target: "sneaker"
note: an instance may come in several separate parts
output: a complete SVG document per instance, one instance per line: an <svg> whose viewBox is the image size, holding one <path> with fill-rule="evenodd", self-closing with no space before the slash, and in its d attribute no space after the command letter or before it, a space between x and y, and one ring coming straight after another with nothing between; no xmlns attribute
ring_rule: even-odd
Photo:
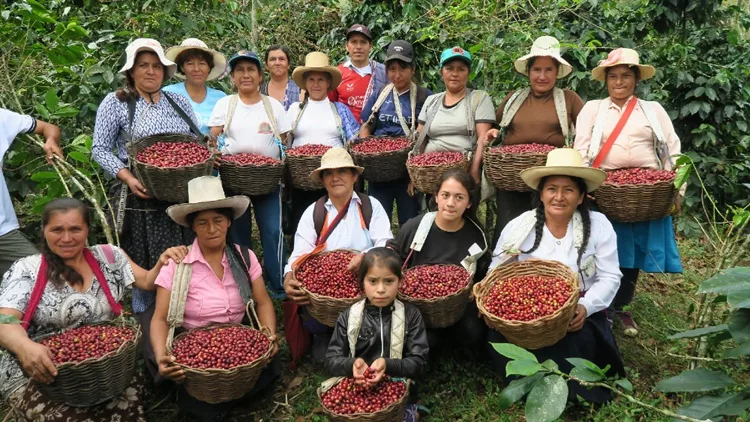
<svg viewBox="0 0 750 422"><path fill-rule="evenodd" d="M633 319L630 312L626 311L618 311L617 316L622 324L623 332L626 336L633 337L638 336L638 329L637 325Z"/></svg>

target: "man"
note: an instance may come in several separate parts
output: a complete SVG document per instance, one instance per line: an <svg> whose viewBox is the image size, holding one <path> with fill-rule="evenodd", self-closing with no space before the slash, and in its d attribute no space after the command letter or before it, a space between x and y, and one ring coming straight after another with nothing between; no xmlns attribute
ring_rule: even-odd
<svg viewBox="0 0 750 422"><path fill-rule="evenodd" d="M342 80L337 89L330 92L328 98L332 101L338 101L347 105L357 120L361 123L360 115L363 107L370 97L381 90L388 82L385 66L369 58L372 48L372 34L366 26L359 24L355 24L348 29L346 35L346 48L349 58L346 62L337 66L342 74Z"/></svg>
<svg viewBox="0 0 750 422"><path fill-rule="evenodd" d="M37 253L36 247L20 232L18 223L4 176L0 181L0 278L4 275L16 260ZM34 133L42 135L46 140L43 149L49 163L55 155L63 157L59 144L61 134L60 129L56 126L39 120L27 115L23 115L4 109L0 107L0 166L2 166L4 156L17 135L23 133Z"/></svg>

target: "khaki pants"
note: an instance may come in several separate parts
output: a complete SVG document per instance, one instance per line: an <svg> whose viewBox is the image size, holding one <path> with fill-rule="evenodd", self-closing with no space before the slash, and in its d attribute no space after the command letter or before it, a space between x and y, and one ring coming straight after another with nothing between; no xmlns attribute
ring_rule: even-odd
<svg viewBox="0 0 750 422"><path fill-rule="evenodd" d="M33 245L20 230L16 229L0 236L0 277L2 277L10 268L13 263L17 260L38 253L37 249Z"/></svg>

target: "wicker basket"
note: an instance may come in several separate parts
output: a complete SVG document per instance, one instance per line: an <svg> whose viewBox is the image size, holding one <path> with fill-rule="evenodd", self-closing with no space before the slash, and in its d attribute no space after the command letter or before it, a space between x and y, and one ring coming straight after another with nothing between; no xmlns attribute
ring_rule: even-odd
<svg viewBox="0 0 750 422"><path fill-rule="evenodd" d="M220 175L224 188L228 191L237 194L252 196L266 195L275 191L278 187L284 172L284 160L280 161L276 164L249 165L242 165L225 160L222 160L221 164Z"/></svg>
<svg viewBox="0 0 750 422"><path fill-rule="evenodd" d="M673 181L656 182L651 184L632 184L628 185L620 184L603 183L594 193L597 208L611 220L625 223L649 221L665 217L669 214L678 191Z"/></svg>
<svg viewBox="0 0 750 422"><path fill-rule="evenodd" d="M426 328L442 328L452 326L462 318L469 300L468 299L472 285L472 276L467 272L467 278L465 287L450 295L443 297L439 297L427 299L410 297L399 292L398 297L403 301L411 303L417 307L422 315ZM414 267L406 271L410 271L418 267Z"/></svg>
<svg viewBox="0 0 750 422"><path fill-rule="evenodd" d="M397 150L379 153L364 154L355 152L351 144L348 149L356 164L365 169L361 177L372 182L389 182L400 179L408 174L406 170L406 163L409 152L413 149L414 142L412 141L407 147ZM356 140L355 143L366 142L369 138ZM380 137L379 139L396 139L392 137Z"/></svg>
<svg viewBox="0 0 750 422"><path fill-rule="evenodd" d="M309 291L304 286L300 285L300 289L309 296L310 303L305 307L311 316L321 323L329 327L334 327L339 315L354 304L362 299L362 295L352 298L337 298L320 295ZM342 249L320 252L319 255L323 255L341 250ZM294 269L294 276L296 280L297 269ZM351 252L358 253L357 251L347 250Z"/></svg>
<svg viewBox="0 0 750 422"><path fill-rule="evenodd" d="M162 134L153 136L144 137L127 143L126 147L130 162L137 178L154 198L173 203L183 203L188 201L188 182L193 179L202 176L210 175L213 169L214 155L211 151L209 158L204 162L190 166L171 168L161 168L137 161L137 154L144 149L158 142L173 142L196 143L208 149L201 139L186 134Z"/></svg>
<svg viewBox="0 0 750 422"><path fill-rule="evenodd" d="M253 389L261 373L271 359L271 353L273 349L273 343L269 342L269 348L263 355L251 363L228 369L199 369L177 364L184 370L186 377L183 385L189 395L201 401L213 404L231 401L241 398ZM254 317L261 331L265 336L270 338L270 333L267 328L260 326L252 299L247 305L246 310L252 324ZM207 327L197 328L191 331L198 330L202 331L228 327L243 327L249 330L257 330L253 327L240 324L221 324ZM175 337L173 343L186 335L190 332L184 332ZM167 353L172 354L172 344L167 344ZM249 316L251 310L253 317Z"/></svg>
<svg viewBox="0 0 750 422"><path fill-rule="evenodd" d="M325 381L322 386L317 389L317 393L323 412L328 416L329 421L336 422L366 421L371 422L399 422L403 420L405 410L410 389L411 381L405 379L406 387L404 395L401 399L393 403L384 409L373 413L346 414L346 415L334 413L323 405L322 395L331 388L343 380L343 377L334 382L335 378ZM329 382L331 385L324 385Z"/></svg>
<svg viewBox="0 0 750 422"><path fill-rule="evenodd" d="M310 179L310 173L320 167L322 156L286 155L286 168L289 172L292 187L298 190L311 191L323 189L324 187L321 183Z"/></svg>
<svg viewBox="0 0 750 422"><path fill-rule="evenodd" d="M502 334L509 342L527 349L537 349L555 344L566 335L569 324L573 317L577 307L580 287L578 277L568 266L557 261L550 261L533 259L497 267L488 274L484 280L474 286L473 290L480 313L484 315L486 320L491 327ZM553 314L531 321L517 321L505 320L490 313L484 306L484 298L496 284L513 277L528 275L555 277L562 277L568 282L572 290L570 298Z"/></svg>
<svg viewBox="0 0 750 422"><path fill-rule="evenodd" d="M52 384L36 383L37 387L47 399L53 402L64 403L73 407L88 407L102 403L120 395L132 382L135 372L135 366L138 343L141 337L140 327L133 320L122 320L118 322L112 321L93 325L123 325L132 329L135 334L134 339L126 342L116 351L102 357L89 359L76 363L63 363L57 367L58 374ZM34 340L41 340L45 336Z"/></svg>
<svg viewBox="0 0 750 422"><path fill-rule="evenodd" d="M520 177L520 171L537 166L544 166L546 162L547 153L540 153L508 154L489 147L485 149L483 157L486 175L492 185L501 190L510 191L533 191Z"/></svg>
<svg viewBox="0 0 750 422"><path fill-rule="evenodd" d="M456 162L437 165L420 166L408 163L406 165L411 180L416 188L421 192L427 194L434 194L438 188L439 181L445 171L455 168L462 168L467 171L471 167L468 153L464 160Z"/></svg>

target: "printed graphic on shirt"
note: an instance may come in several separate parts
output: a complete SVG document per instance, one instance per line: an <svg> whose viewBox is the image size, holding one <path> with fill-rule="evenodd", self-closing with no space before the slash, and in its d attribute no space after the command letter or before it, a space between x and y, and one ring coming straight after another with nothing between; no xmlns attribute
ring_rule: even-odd
<svg viewBox="0 0 750 422"><path fill-rule="evenodd" d="M258 133L263 134L271 134L273 133L271 125L267 122L263 122L259 125L258 132Z"/></svg>
<svg viewBox="0 0 750 422"><path fill-rule="evenodd" d="M354 82L352 83L346 83L345 85L347 93L348 92L353 92L355 88L355 84Z"/></svg>
<svg viewBox="0 0 750 422"><path fill-rule="evenodd" d="M364 106L364 102L365 97L363 96L350 96L347 101L347 105L352 109L356 109L361 110Z"/></svg>

